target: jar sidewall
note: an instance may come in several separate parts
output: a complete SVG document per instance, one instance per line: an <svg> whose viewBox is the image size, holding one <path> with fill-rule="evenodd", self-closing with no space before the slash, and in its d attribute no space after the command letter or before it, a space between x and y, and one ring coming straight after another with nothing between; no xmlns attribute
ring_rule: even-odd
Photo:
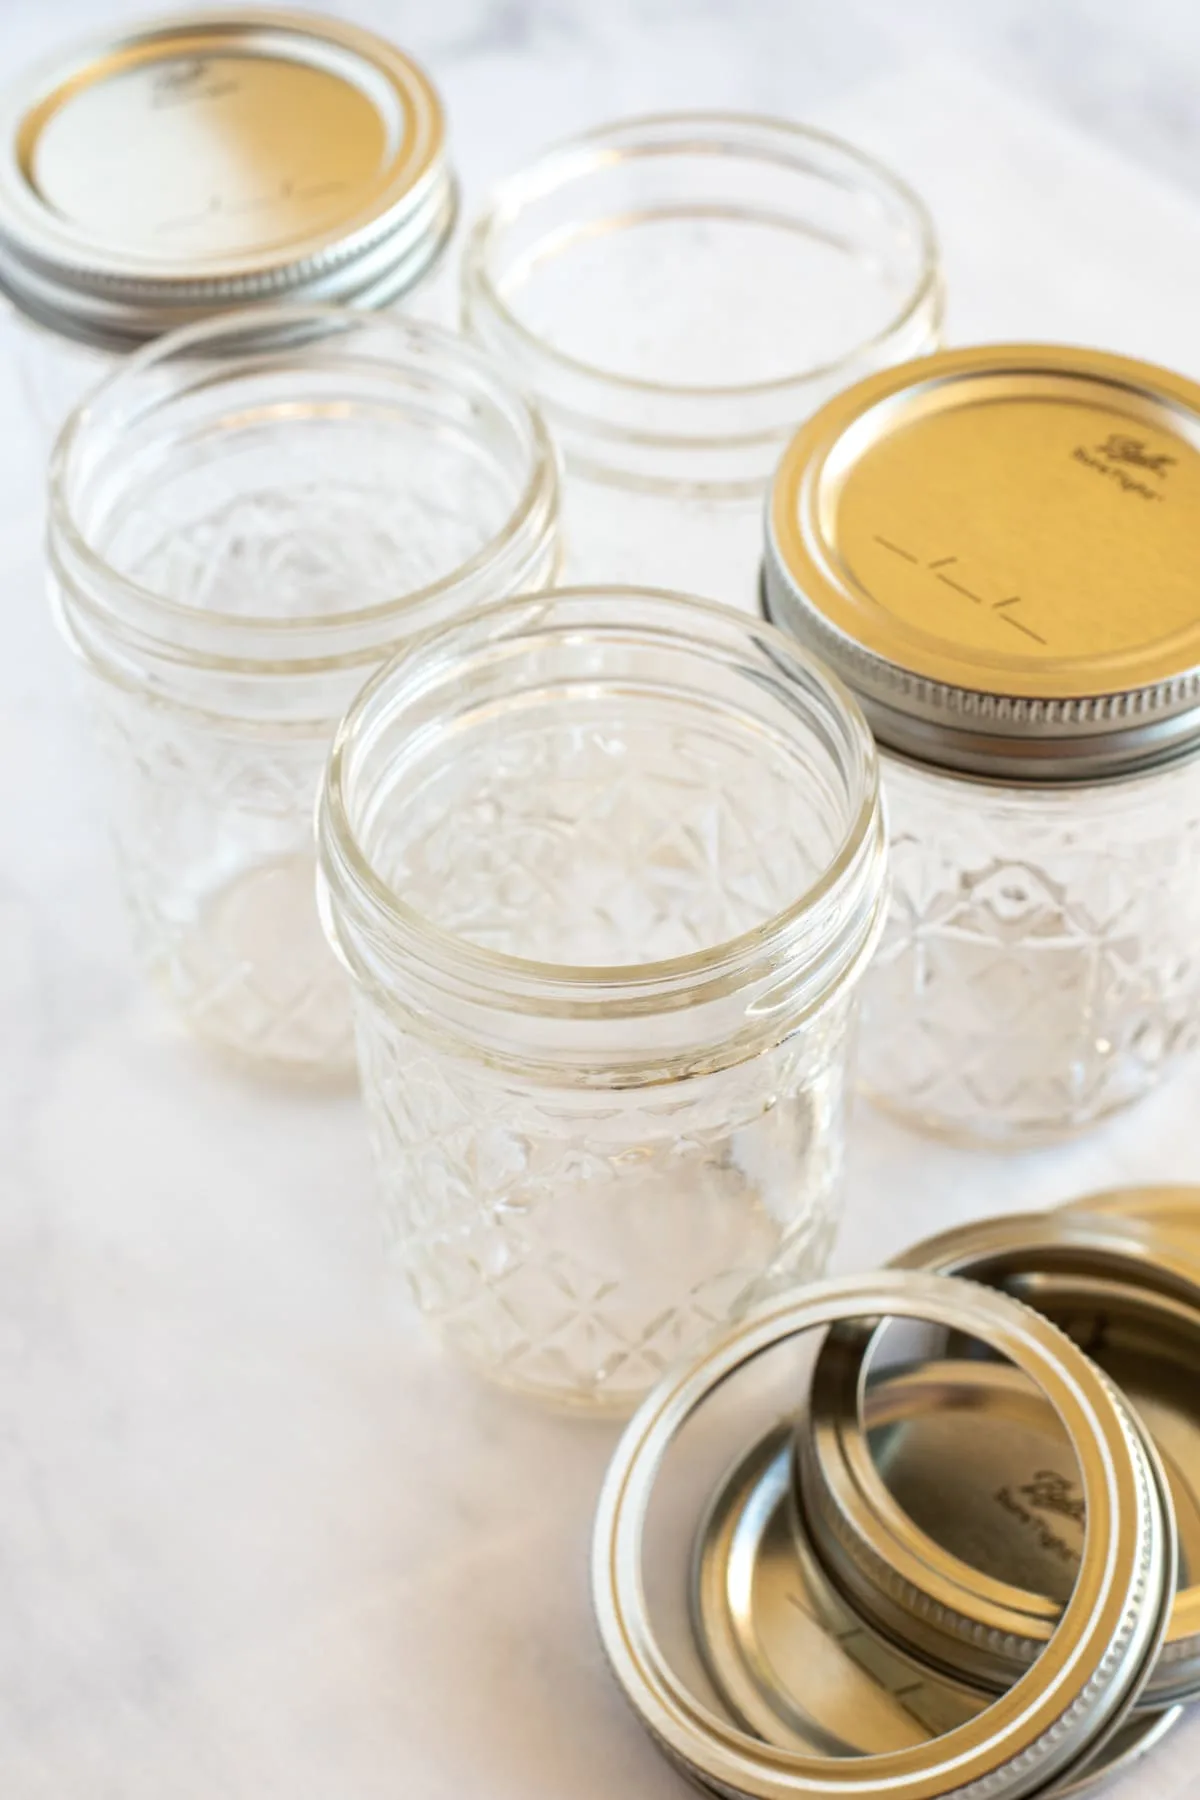
<svg viewBox="0 0 1200 1800"><path fill-rule="evenodd" d="M1195 953L1200 924L1200 752L1136 775L1053 788L978 781L885 754L881 762L897 891L878 962L864 984L863 1086L877 1104L918 1128L957 1141L1001 1148L1054 1141L1081 1130L1146 1094L1200 1032L1200 970Z"/></svg>

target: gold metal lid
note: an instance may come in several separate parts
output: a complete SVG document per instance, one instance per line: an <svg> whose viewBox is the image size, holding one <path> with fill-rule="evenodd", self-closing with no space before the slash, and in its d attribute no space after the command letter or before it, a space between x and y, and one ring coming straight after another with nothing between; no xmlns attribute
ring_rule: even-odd
<svg viewBox="0 0 1200 1800"><path fill-rule="evenodd" d="M1096 351L1056 346L987 346L941 352L875 375L836 396L799 430L779 465L768 508L763 601L769 616L829 661L858 695L881 743L934 765L1012 780L1090 779L1153 765L1200 739L1200 386L1164 369Z"/></svg>
<svg viewBox="0 0 1200 1800"><path fill-rule="evenodd" d="M1071 1591L1082 1543L1084 1516L1079 1474L1049 1407L1011 1367L963 1359L951 1340L944 1359L873 1373L874 1330L831 1332L813 1373L810 1429L797 1439L798 1476L816 1544L836 1579L879 1627L959 1676L1003 1689L1042 1652ZM1193 1374L1200 1354L1200 1266L1162 1239L1162 1266L1147 1273L1148 1236L1135 1224L1125 1250L1121 1222L1055 1213L983 1220L915 1246L896 1261L903 1267L956 1275L1004 1289L1045 1315L1093 1358L1133 1405L1165 1468L1180 1540L1183 1576L1159 1659L1146 1685L1143 1705L1156 1708L1200 1695L1200 1411Z"/></svg>
<svg viewBox="0 0 1200 1800"><path fill-rule="evenodd" d="M592 1592L602 1643L621 1688L662 1749L705 1791L760 1800L827 1800L885 1790L895 1800L928 1800L968 1792L1015 1800L1077 1777L1124 1726L1160 1646L1174 1586L1175 1538L1161 1472L1111 1386L1082 1353L1043 1318L998 1292L935 1276L893 1272L867 1278L820 1283L764 1306L708 1347L696 1363L671 1371L638 1410L616 1449L599 1500L593 1541ZM752 1734L712 1689L686 1605L688 1557L721 1476L778 1424L780 1381L793 1398L804 1338L829 1326L885 1318L924 1322L979 1338L1037 1386L1058 1418L1079 1467L1089 1520L1076 1581L1057 1630L1034 1666L975 1716L948 1722L948 1731L890 1748L835 1747L827 1727L790 1744ZM897 1716L884 1697L877 1723L882 1731ZM697 1493L704 1511L691 1527Z"/></svg>
<svg viewBox="0 0 1200 1800"><path fill-rule="evenodd" d="M1184 1184L1156 1184L1103 1191L1085 1195L1064 1203L1061 1211L1070 1215L1085 1214L1098 1219L1111 1219L1146 1228L1155 1235L1168 1240L1184 1254L1200 1258L1200 1186Z"/></svg>
<svg viewBox="0 0 1200 1800"><path fill-rule="evenodd" d="M215 310L267 298L382 305L410 286L434 260L452 228L455 207L440 100L426 76L406 55L369 32L312 13L250 11L180 14L77 45L30 71L0 98L0 282L18 308L61 334L110 347L123 348Z"/></svg>

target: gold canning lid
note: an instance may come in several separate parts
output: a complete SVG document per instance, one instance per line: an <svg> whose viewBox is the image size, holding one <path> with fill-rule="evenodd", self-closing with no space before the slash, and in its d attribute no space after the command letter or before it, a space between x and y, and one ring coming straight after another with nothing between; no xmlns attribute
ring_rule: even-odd
<svg viewBox="0 0 1200 1800"><path fill-rule="evenodd" d="M381 306L413 284L437 256L451 230L456 206L440 99L421 68L373 33L311 13L249 10L188 13L144 22L59 52L9 86L0 99L0 283L19 310L63 335L108 348L127 347L203 315L260 300L337 301Z"/></svg>
<svg viewBox="0 0 1200 1800"><path fill-rule="evenodd" d="M1200 1187L1187 1184L1158 1184L1102 1191L1080 1197L1064 1204L1060 1211L1071 1216L1085 1214L1096 1219L1128 1224L1136 1230L1145 1229L1154 1236L1168 1240L1186 1255L1200 1257Z"/></svg>
<svg viewBox="0 0 1200 1800"><path fill-rule="evenodd" d="M1004 779L1083 780L1154 766L1200 738L1200 386L1162 368L1093 350L1043 345L987 346L936 353L865 379L828 402L795 435L776 473L768 508L763 601L769 617L830 662L859 698L881 743L940 767Z"/></svg>
<svg viewBox="0 0 1200 1800"><path fill-rule="evenodd" d="M868 1328L831 1333L813 1376L810 1429L797 1440L797 1480L817 1548L835 1581L879 1628L959 1677L1001 1690L1033 1663L1050 1641L1079 1567L1085 1515L1078 1467L1046 1402L1011 1366L969 1358L952 1338L941 1356L896 1369L872 1368L878 1337ZM1200 1697L1200 1404L1193 1374L1200 1356L1200 1261L1144 1226L1062 1212L984 1220L916 1245L896 1265L956 1275L1000 1288L1044 1314L1092 1358L1121 1389L1156 1446L1172 1496L1181 1552L1181 1577L1163 1647L1142 1699L1145 1708L1161 1707Z"/></svg>

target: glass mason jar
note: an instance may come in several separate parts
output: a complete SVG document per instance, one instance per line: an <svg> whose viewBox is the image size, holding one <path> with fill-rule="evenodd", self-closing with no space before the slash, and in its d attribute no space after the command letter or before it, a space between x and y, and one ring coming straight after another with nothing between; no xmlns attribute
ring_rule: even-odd
<svg viewBox="0 0 1200 1800"><path fill-rule="evenodd" d="M20 321L20 374L34 415L49 434L120 355L175 327L254 303L341 302L376 311L409 294L439 262L454 224L456 200L440 99L422 70L394 46L367 31L319 15L250 9L230 13L204 11L127 25L64 48L9 86L0 102L0 284Z"/></svg>
<svg viewBox="0 0 1200 1800"><path fill-rule="evenodd" d="M1200 635L1194 597L1194 549L1200 509L1200 386L1139 362L1058 347L992 347L950 352L863 383L811 420L783 460L770 507L766 569L767 612L839 667L860 698L882 746L894 879L889 921L865 989L862 1079L870 1095L904 1120L947 1137L1001 1146L1040 1141L1078 1130L1143 1094L1196 1037L1200 1014Z"/></svg>
<svg viewBox="0 0 1200 1800"><path fill-rule="evenodd" d="M559 147L501 186L466 238L462 268L464 326L537 402L564 456L564 579L661 585L754 607L761 546L761 509L768 480L795 425L832 393L865 372L930 350L939 342L941 297L937 244L926 208L904 183L864 154L824 134L770 119L703 113L624 121Z"/></svg>
<svg viewBox="0 0 1200 1800"><path fill-rule="evenodd" d="M93 720L108 770L117 858L142 960L194 1032L235 1055L305 1073L353 1066L346 984L318 929L313 898L313 808L335 723L370 671L410 637L505 595L552 581L556 566L556 462L541 422L468 345L433 326L333 309L254 310L187 328L136 354L69 420L52 460L49 539L52 589L67 637L82 659Z"/></svg>
<svg viewBox="0 0 1200 1800"><path fill-rule="evenodd" d="M947 1136L998 1143L1035 1141L1085 1126L1147 1093L1171 1061L1196 1042L1200 1006L1200 758L1195 752L1145 775L1040 787L968 779L886 755L882 758L892 838L893 907L868 986L868 1033L859 1059L865 1089L887 1109Z"/></svg>
<svg viewBox="0 0 1200 1800"><path fill-rule="evenodd" d="M417 1303L455 1353L499 1382L558 1403L624 1411L675 1360L765 1290L818 1275L828 1255L840 1204L848 1044L858 982L883 917L884 855L873 746L861 715L839 685L784 638L734 610L653 591L567 589L524 599L430 637L391 663L354 703L335 740L319 818L320 878L326 930L353 978L362 1079L390 1234Z"/></svg>

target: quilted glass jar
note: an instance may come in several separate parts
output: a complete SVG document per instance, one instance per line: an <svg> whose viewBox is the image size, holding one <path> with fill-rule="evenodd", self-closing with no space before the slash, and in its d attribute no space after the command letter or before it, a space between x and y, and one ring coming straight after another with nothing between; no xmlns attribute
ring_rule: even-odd
<svg viewBox="0 0 1200 1800"><path fill-rule="evenodd" d="M1144 1094L1195 1040L1200 1026L1200 633L1195 602L1195 546L1200 507L1200 386L1138 362L1050 345L954 350L864 383L831 404L799 434L779 470L769 517L765 591L768 614L832 661L857 691L882 746L893 865L892 907L879 954L865 986L862 1080L877 1102L911 1123L950 1137L998 1145L1040 1141L1078 1130Z"/></svg>
<svg viewBox="0 0 1200 1800"><path fill-rule="evenodd" d="M462 269L464 326L535 400L563 454L565 579L661 585L753 608L761 546L761 509L770 474L797 423L859 374L935 348L941 325L938 247L925 206L895 175L846 143L800 126L754 116L696 113L623 121L556 148L502 185L466 237Z"/></svg>
<svg viewBox="0 0 1200 1800"><path fill-rule="evenodd" d="M887 1108L947 1135L998 1142L1035 1140L1084 1126L1146 1093L1175 1058L1195 1044L1200 1024L1200 756L1193 754L1144 776L1044 789L967 780L884 755L893 873L890 917L868 984L867 1025L859 1061L864 1087Z"/></svg>
<svg viewBox="0 0 1200 1800"><path fill-rule="evenodd" d="M17 315L19 372L34 417L52 436L70 408L130 350L187 323L254 304L338 302L378 311L408 296L439 265L454 222L457 204L440 99L424 72L392 43L358 27L313 13L250 10L189 12L126 24L66 45L9 84L0 99L0 286Z"/></svg>
<svg viewBox="0 0 1200 1800"><path fill-rule="evenodd" d="M389 1231L417 1303L455 1353L502 1383L558 1403L624 1411L677 1358L763 1293L821 1272L839 1213L849 1043L858 983L883 918L884 856L873 744L845 691L787 640L736 611L654 592L562 589L447 628L392 662L357 699L335 741L320 816L321 893L327 932L354 980L361 1071Z"/></svg>
<svg viewBox="0 0 1200 1800"><path fill-rule="evenodd" d="M86 693L108 784L119 869L143 964L194 1032L242 1058L311 1074L353 1067L346 985L317 925L313 894L313 813L319 778L336 721L369 673L411 635L554 577L557 467L540 421L467 344L431 326L331 309L250 310L172 334L134 356L68 421L52 462L49 539L52 589L63 628L84 665Z"/></svg>

